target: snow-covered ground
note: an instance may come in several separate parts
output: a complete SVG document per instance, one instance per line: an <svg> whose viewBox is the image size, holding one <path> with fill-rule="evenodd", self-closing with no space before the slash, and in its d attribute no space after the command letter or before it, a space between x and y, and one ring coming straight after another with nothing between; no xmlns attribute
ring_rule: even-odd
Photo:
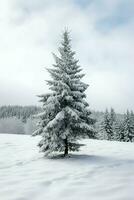
<svg viewBox="0 0 134 200"><path fill-rule="evenodd" d="M124 143L103 141L91 140L83 140L82 142L86 144L79 153L72 154L70 158L62 159L47 159L43 157L43 154L38 152L39 148L35 145L38 143L39 138L26 135L16 135L0 134L0 200L134 200L134 143Z"/></svg>

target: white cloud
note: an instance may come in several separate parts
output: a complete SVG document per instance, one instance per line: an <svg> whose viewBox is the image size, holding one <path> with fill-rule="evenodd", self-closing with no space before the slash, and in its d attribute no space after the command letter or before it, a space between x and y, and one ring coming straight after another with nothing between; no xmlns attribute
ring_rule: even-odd
<svg viewBox="0 0 134 200"><path fill-rule="evenodd" d="M85 80L91 85L88 90L88 96L89 102L93 108L104 109L111 106L115 107L117 111L123 111L128 108L134 109L133 100L134 102L133 89L133 71L134 58L133 54L134 50L133 28L133 20L124 24L112 28L107 32L103 32L98 25L101 19L114 15L121 3L121 1L108 1L104 0L100 1L92 1L87 7L83 7L73 1L63 0L56 1L52 0L39 0L41 1L33 0L24 1L20 0L5 0L0 2L0 24L1 28L0 37L0 98L0 104L32 104L37 102L36 94L44 93L47 89L44 80L48 79L48 75L44 69L53 63L51 52L57 52L58 45L59 47L61 31L67 26L71 31L73 48L75 49L81 65L82 65L86 74ZM8 98L9 90L12 97L12 101ZM120 103L123 98L122 104Z"/></svg>

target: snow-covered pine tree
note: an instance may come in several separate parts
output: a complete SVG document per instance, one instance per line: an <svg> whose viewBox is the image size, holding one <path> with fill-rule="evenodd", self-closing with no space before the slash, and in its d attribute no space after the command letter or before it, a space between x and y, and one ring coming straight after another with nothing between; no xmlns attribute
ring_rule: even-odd
<svg viewBox="0 0 134 200"><path fill-rule="evenodd" d="M104 115L103 128L107 135L107 139L109 140L113 140L114 136L114 133L113 128L111 122L111 117L107 109L106 110Z"/></svg>
<svg viewBox="0 0 134 200"><path fill-rule="evenodd" d="M131 128L132 132L131 136L132 136L131 142L134 142L134 114L132 110L131 109L130 116Z"/></svg>
<svg viewBox="0 0 134 200"><path fill-rule="evenodd" d="M116 121L116 116L115 112L113 108L111 108L110 113L110 121L112 126L114 126L114 124Z"/></svg>
<svg viewBox="0 0 134 200"><path fill-rule="evenodd" d="M124 141L129 142L133 142L134 140L134 127L133 114L131 113L130 115L130 113L127 109L127 113L125 114L124 125Z"/></svg>
<svg viewBox="0 0 134 200"><path fill-rule="evenodd" d="M68 31L64 31L61 45L59 49L59 57L54 54L55 63L52 68L48 70L52 78L52 80L47 81L47 83L51 92L47 94L40 96L43 103L43 112L39 114L40 119L39 128L33 135L41 135L43 139L39 142L39 146L43 152L47 155L54 151L63 152L65 157L69 151L78 151L81 145L76 141L81 138L87 137L94 138L94 129L93 127L94 121L91 117L91 112L90 112L88 103L84 100L86 99L85 90L87 89L88 85L82 82L81 79L85 75L81 73L82 69L78 64L78 60L74 59L75 52L71 48L70 39Z"/></svg>
<svg viewBox="0 0 134 200"><path fill-rule="evenodd" d="M113 108L111 108L110 113L110 120L111 126L113 133L113 138L111 139L116 140L117 140L117 133L118 125L118 121L116 115L116 114Z"/></svg>
<svg viewBox="0 0 134 200"><path fill-rule="evenodd" d="M118 125L116 131L116 140L119 141L123 141L121 142L125 141L125 124L124 120L122 120L118 122Z"/></svg>

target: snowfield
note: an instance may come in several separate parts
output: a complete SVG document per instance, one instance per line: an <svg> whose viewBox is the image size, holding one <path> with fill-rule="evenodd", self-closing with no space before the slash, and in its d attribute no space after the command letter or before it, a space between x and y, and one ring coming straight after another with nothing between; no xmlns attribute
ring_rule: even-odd
<svg viewBox="0 0 134 200"><path fill-rule="evenodd" d="M48 159L44 158L42 153L39 153L38 147L36 146L40 138L27 135L0 134L0 200L134 200L134 143L126 143L91 140L83 140L82 142L86 144L86 146L82 147L80 152L72 154L70 158Z"/></svg>

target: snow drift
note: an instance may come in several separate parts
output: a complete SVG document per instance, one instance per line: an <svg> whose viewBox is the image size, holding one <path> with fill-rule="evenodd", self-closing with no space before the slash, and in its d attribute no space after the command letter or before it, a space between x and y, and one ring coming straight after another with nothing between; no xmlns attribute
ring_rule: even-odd
<svg viewBox="0 0 134 200"><path fill-rule="evenodd" d="M70 158L62 159L46 159L36 146L40 138L34 138L28 135L16 135L0 134L0 199L3 200L54 200L105 200L133 200L134 198L133 190L134 186L134 144L132 143L115 142L91 140L85 140L81 141L87 146L82 147L80 152L72 154Z"/></svg>

